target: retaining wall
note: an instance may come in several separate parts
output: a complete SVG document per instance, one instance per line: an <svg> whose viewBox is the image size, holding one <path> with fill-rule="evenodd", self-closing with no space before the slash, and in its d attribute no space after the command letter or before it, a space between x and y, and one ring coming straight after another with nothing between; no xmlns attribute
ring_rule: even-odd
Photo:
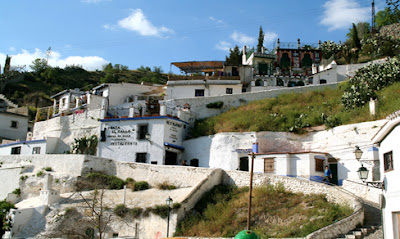
<svg viewBox="0 0 400 239"><path fill-rule="evenodd" d="M339 83L333 83L329 84L319 85L314 85L298 87L292 87L276 89L269 90L257 92L253 92L220 96L187 98L166 100L161 102L170 109L183 108L183 104L184 105L189 103L191 111L195 113L196 119L201 119L217 115L229 110L234 107L238 107L246 104L253 101L269 98L274 98L282 94L295 93L301 93L313 91L322 90L326 88L336 88ZM222 109L216 109L203 107L208 104L216 101L220 101L224 102Z"/></svg>
<svg viewBox="0 0 400 239"><path fill-rule="evenodd" d="M264 174L254 174L253 179L253 185L258 186L256 185L269 184L276 185L280 183L288 190L292 192L308 194L314 193L321 194L325 194L328 201L334 203L341 205L349 205L354 211L354 213L348 217L340 221L323 228L310 234L304 238L313 239L311 238L326 239L333 238L352 230L358 226L356 225L362 225L364 220L364 211L362 205L362 201L357 197L343 190L339 187L335 187L302 179ZM233 184L239 186L248 186L250 181L249 174L250 173L234 171L225 171L223 178L223 183L228 184Z"/></svg>

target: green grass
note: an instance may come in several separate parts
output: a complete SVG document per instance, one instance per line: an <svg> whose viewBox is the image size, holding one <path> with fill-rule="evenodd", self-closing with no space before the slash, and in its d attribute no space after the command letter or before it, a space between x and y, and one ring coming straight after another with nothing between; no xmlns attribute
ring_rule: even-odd
<svg viewBox="0 0 400 239"><path fill-rule="evenodd" d="M275 186L270 185L254 188L253 194L251 228L262 238L275 237L279 238L286 237L303 237L317 230L349 216L353 212L351 208L346 206L341 206L327 202L325 195L315 194L309 195L297 194L286 191L282 185ZM202 199L197 203L193 211L188 213L186 217L178 223L176 232L174 236L209 237L232 237L247 226L248 188L237 188L230 186L219 185L204 195Z"/></svg>
<svg viewBox="0 0 400 239"><path fill-rule="evenodd" d="M196 121L195 126L189 134L191 138L214 134L221 132L276 131L303 133L305 127L324 125L330 128L340 125L370 121L384 118L395 111L400 109L400 97L397 97L400 92L400 83L396 83L378 92L378 105L376 117L369 115L369 105L346 111L341 103L341 99L346 83L342 83L337 89L325 89L320 91L316 91L299 94L299 93L284 94L272 99L268 99L252 102L244 106L234 108L220 115L201 120Z"/></svg>

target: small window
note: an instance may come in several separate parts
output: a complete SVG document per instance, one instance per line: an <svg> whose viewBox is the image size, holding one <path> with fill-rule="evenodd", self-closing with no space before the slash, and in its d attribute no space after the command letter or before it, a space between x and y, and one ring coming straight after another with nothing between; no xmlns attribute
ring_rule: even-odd
<svg viewBox="0 0 400 239"><path fill-rule="evenodd" d="M11 148L11 153L12 155L16 155L21 154L21 146L17 147L15 147Z"/></svg>
<svg viewBox="0 0 400 239"><path fill-rule="evenodd" d="M18 121L11 121L11 128L18 128Z"/></svg>
<svg viewBox="0 0 400 239"><path fill-rule="evenodd" d="M328 81L324 79L320 79L320 84L326 84L327 82Z"/></svg>
<svg viewBox="0 0 400 239"><path fill-rule="evenodd" d="M139 125L138 136L139 140L142 140L146 139L146 135L148 134L148 125Z"/></svg>
<svg viewBox="0 0 400 239"><path fill-rule="evenodd" d="M34 147L32 151L32 154L40 154L41 148L42 147Z"/></svg>
<svg viewBox="0 0 400 239"><path fill-rule="evenodd" d="M264 173L274 173L274 158L264 158Z"/></svg>
<svg viewBox="0 0 400 239"><path fill-rule="evenodd" d="M389 152L384 154L384 171L386 172L388 171L392 171L393 169L393 164L392 151Z"/></svg>
<svg viewBox="0 0 400 239"><path fill-rule="evenodd" d="M226 88L226 94L233 94L233 88Z"/></svg>
<svg viewBox="0 0 400 239"><path fill-rule="evenodd" d="M159 163L156 161L151 161L151 164L156 165Z"/></svg>
<svg viewBox="0 0 400 239"><path fill-rule="evenodd" d="M195 92L195 97L204 97L204 89L196 89Z"/></svg>
<svg viewBox="0 0 400 239"><path fill-rule="evenodd" d="M136 162L141 163L146 163L147 159L146 160L147 154L145 153L136 153Z"/></svg>
<svg viewBox="0 0 400 239"><path fill-rule="evenodd" d="M193 159L191 160L190 161L190 166L197 167L199 166L199 160L197 159Z"/></svg>
<svg viewBox="0 0 400 239"><path fill-rule="evenodd" d="M320 172L324 172L324 161L323 159L315 158L315 171Z"/></svg>

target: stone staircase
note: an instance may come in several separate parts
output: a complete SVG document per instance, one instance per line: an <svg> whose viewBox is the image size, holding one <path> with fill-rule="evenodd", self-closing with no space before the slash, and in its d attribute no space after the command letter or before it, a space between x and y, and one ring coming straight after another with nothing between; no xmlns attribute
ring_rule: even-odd
<svg viewBox="0 0 400 239"><path fill-rule="evenodd" d="M351 239L360 239L364 238L377 230L377 227L373 226L369 227L356 228L355 230L351 231L344 235L342 235L339 237L336 238L338 239L344 239L342 238Z"/></svg>

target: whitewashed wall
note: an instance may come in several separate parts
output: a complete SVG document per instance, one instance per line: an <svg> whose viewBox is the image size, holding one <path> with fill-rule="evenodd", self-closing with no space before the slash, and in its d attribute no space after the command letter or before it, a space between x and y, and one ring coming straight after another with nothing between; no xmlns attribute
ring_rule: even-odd
<svg viewBox="0 0 400 239"><path fill-rule="evenodd" d="M23 141L27 138L26 137L28 130L28 117L23 116L5 112L0 112L0 137L3 137L9 139L17 139ZM18 122L17 124L17 128L12 128L11 126L11 122L14 121Z"/></svg>
<svg viewBox="0 0 400 239"><path fill-rule="evenodd" d="M220 133L215 135L202 137L184 141L183 144L185 150L182 157L189 162L193 159L198 159L200 168L201 167L220 168L228 170L234 170L239 168L239 161L240 157L247 157L248 153L239 150L241 149L251 149L255 138L255 132L247 132L245 133Z"/></svg>
<svg viewBox="0 0 400 239"><path fill-rule="evenodd" d="M56 117L48 120L35 123L33 131L33 140L43 139L48 137L52 137L59 138L59 140L54 153L63 153L70 150L75 138L80 138L86 136L97 135L98 137L100 131L100 127L101 109L86 111L80 114L72 114L72 115Z"/></svg>
<svg viewBox="0 0 400 239"><path fill-rule="evenodd" d="M242 83L238 80L205 80L207 81L199 80L187 80L183 81L168 81L167 86L166 95L166 99L195 98L195 90L200 89L204 89L204 97L217 96L226 95L226 88L232 88L234 94L238 94L242 92Z"/></svg>
<svg viewBox="0 0 400 239"><path fill-rule="evenodd" d="M10 155L11 153L11 149L15 147L21 147L21 151L20 154L26 155L33 154L33 148L37 148L36 147L40 148L40 153L38 154L49 154L54 153L55 147L59 139L50 137L49 138L41 140L27 141L18 142L4 145L0 145L0 155Z"/></svg>
<svg viewBox="0 0 400 239"><path fill-rule="evenodd" d="M107 97L108 95L109 103L109 107L125 103L126 102L126 98L131 96L138 95L153 95L158 96L160 91L161 86L152 86L137 84L122 83L120 84L106 84L108 85L108 89L107 94L103 95L103 97Z"/></svg>
<svg viewBox="0 0 400 239"><path fill-rule="evenodd" d="M250 92L246 93L229 95L219 96L202 97L182 98L178 99L174 97L176 99L161 101L169 108L173 108L184 107L182 106L189 103L192 112L196 115L196 119L201 119L206 118L217 115L223 112L227 111L231 108L246 104L249 102L269 98L274 98L282 94L293 93L293 92L297 93L313 91L321 90L325 88L337 88L337 83L332 84L318 85L312 86L294 87L290 87L279 89L257 92ZM203 106L216 101L220 101L224 102L223 108L218 109L207 108Z"/></svg>
<svg viewBox="0 0 400 239"><path fill-rule="evenodd" d="M157 162L157 164L161 165L165 163L165 152L166 148L164 144L165 143L181 146L183 138L187 129L188 124L176 119L165 117L149 117L147 118L128 118L121 120L103 120L101 128L102 130L106 129L106 141L100 141L99 144L98 156L126 162L136 162L136 153L147 153L147 159L146 163ZM141 125L147 125L150 136L149 140L139 138L138 130ZM178 153L178 158L182 152L171 147L167 150Z"/></svg>
<svg viewBox="0 0 400 239"><path fill-rule="evenodd" d="M398 118L388 123L393 125L392 131L388 131L386 136L381 142L379 148L379 152L381 161L381 172L384 176L385 188L384 192L385 202L383 210L383 221L385 238L391 239L398 238L400 228L399 227L400 223L396 217L400 211L400 183L399 185L400 177L400 145L399 141L400 137L400 127L399 125L400 119ZM384 172L384 154L392 151L393 161L393 170L388 171Z"/></svg>
<svg viewBox="0 0 400 239"><path fill-rule="evenodd" d="M372 138L388 120L380 120L375 121L341 126L332 129L309 133L300 135L291 133L280 132L234 133L221 133L214 135L200 137L195 139L185 140L183 143L185 150L183 158L189 161L192 159L199 159L200 167L221 168L227 170L236 170L239 166L239 158L249 156L246 152L238 153L235 149L251 149L253 142L257 141L259 144L259 150L260 154L282 152L302 152L306 151L327 153L332 157L337 159L339 186L344 179L349 179L360 183L357 172L362 164L355 159L354 150L356 145L360 147L364 152L361 159L370 161L373 157L373 152L367 152L372 146ZM321 172L309 172L310 168L315 169L315 160L308 158L314 156L296 156L295 165L291 170L297 172L299 176L303 175L322 176ZM307 157L303 159L309 162L308 167L302 162L302 157ZM373 166L365 165L370 171ZM369 181L373 181L371 173Z"/></svg>

